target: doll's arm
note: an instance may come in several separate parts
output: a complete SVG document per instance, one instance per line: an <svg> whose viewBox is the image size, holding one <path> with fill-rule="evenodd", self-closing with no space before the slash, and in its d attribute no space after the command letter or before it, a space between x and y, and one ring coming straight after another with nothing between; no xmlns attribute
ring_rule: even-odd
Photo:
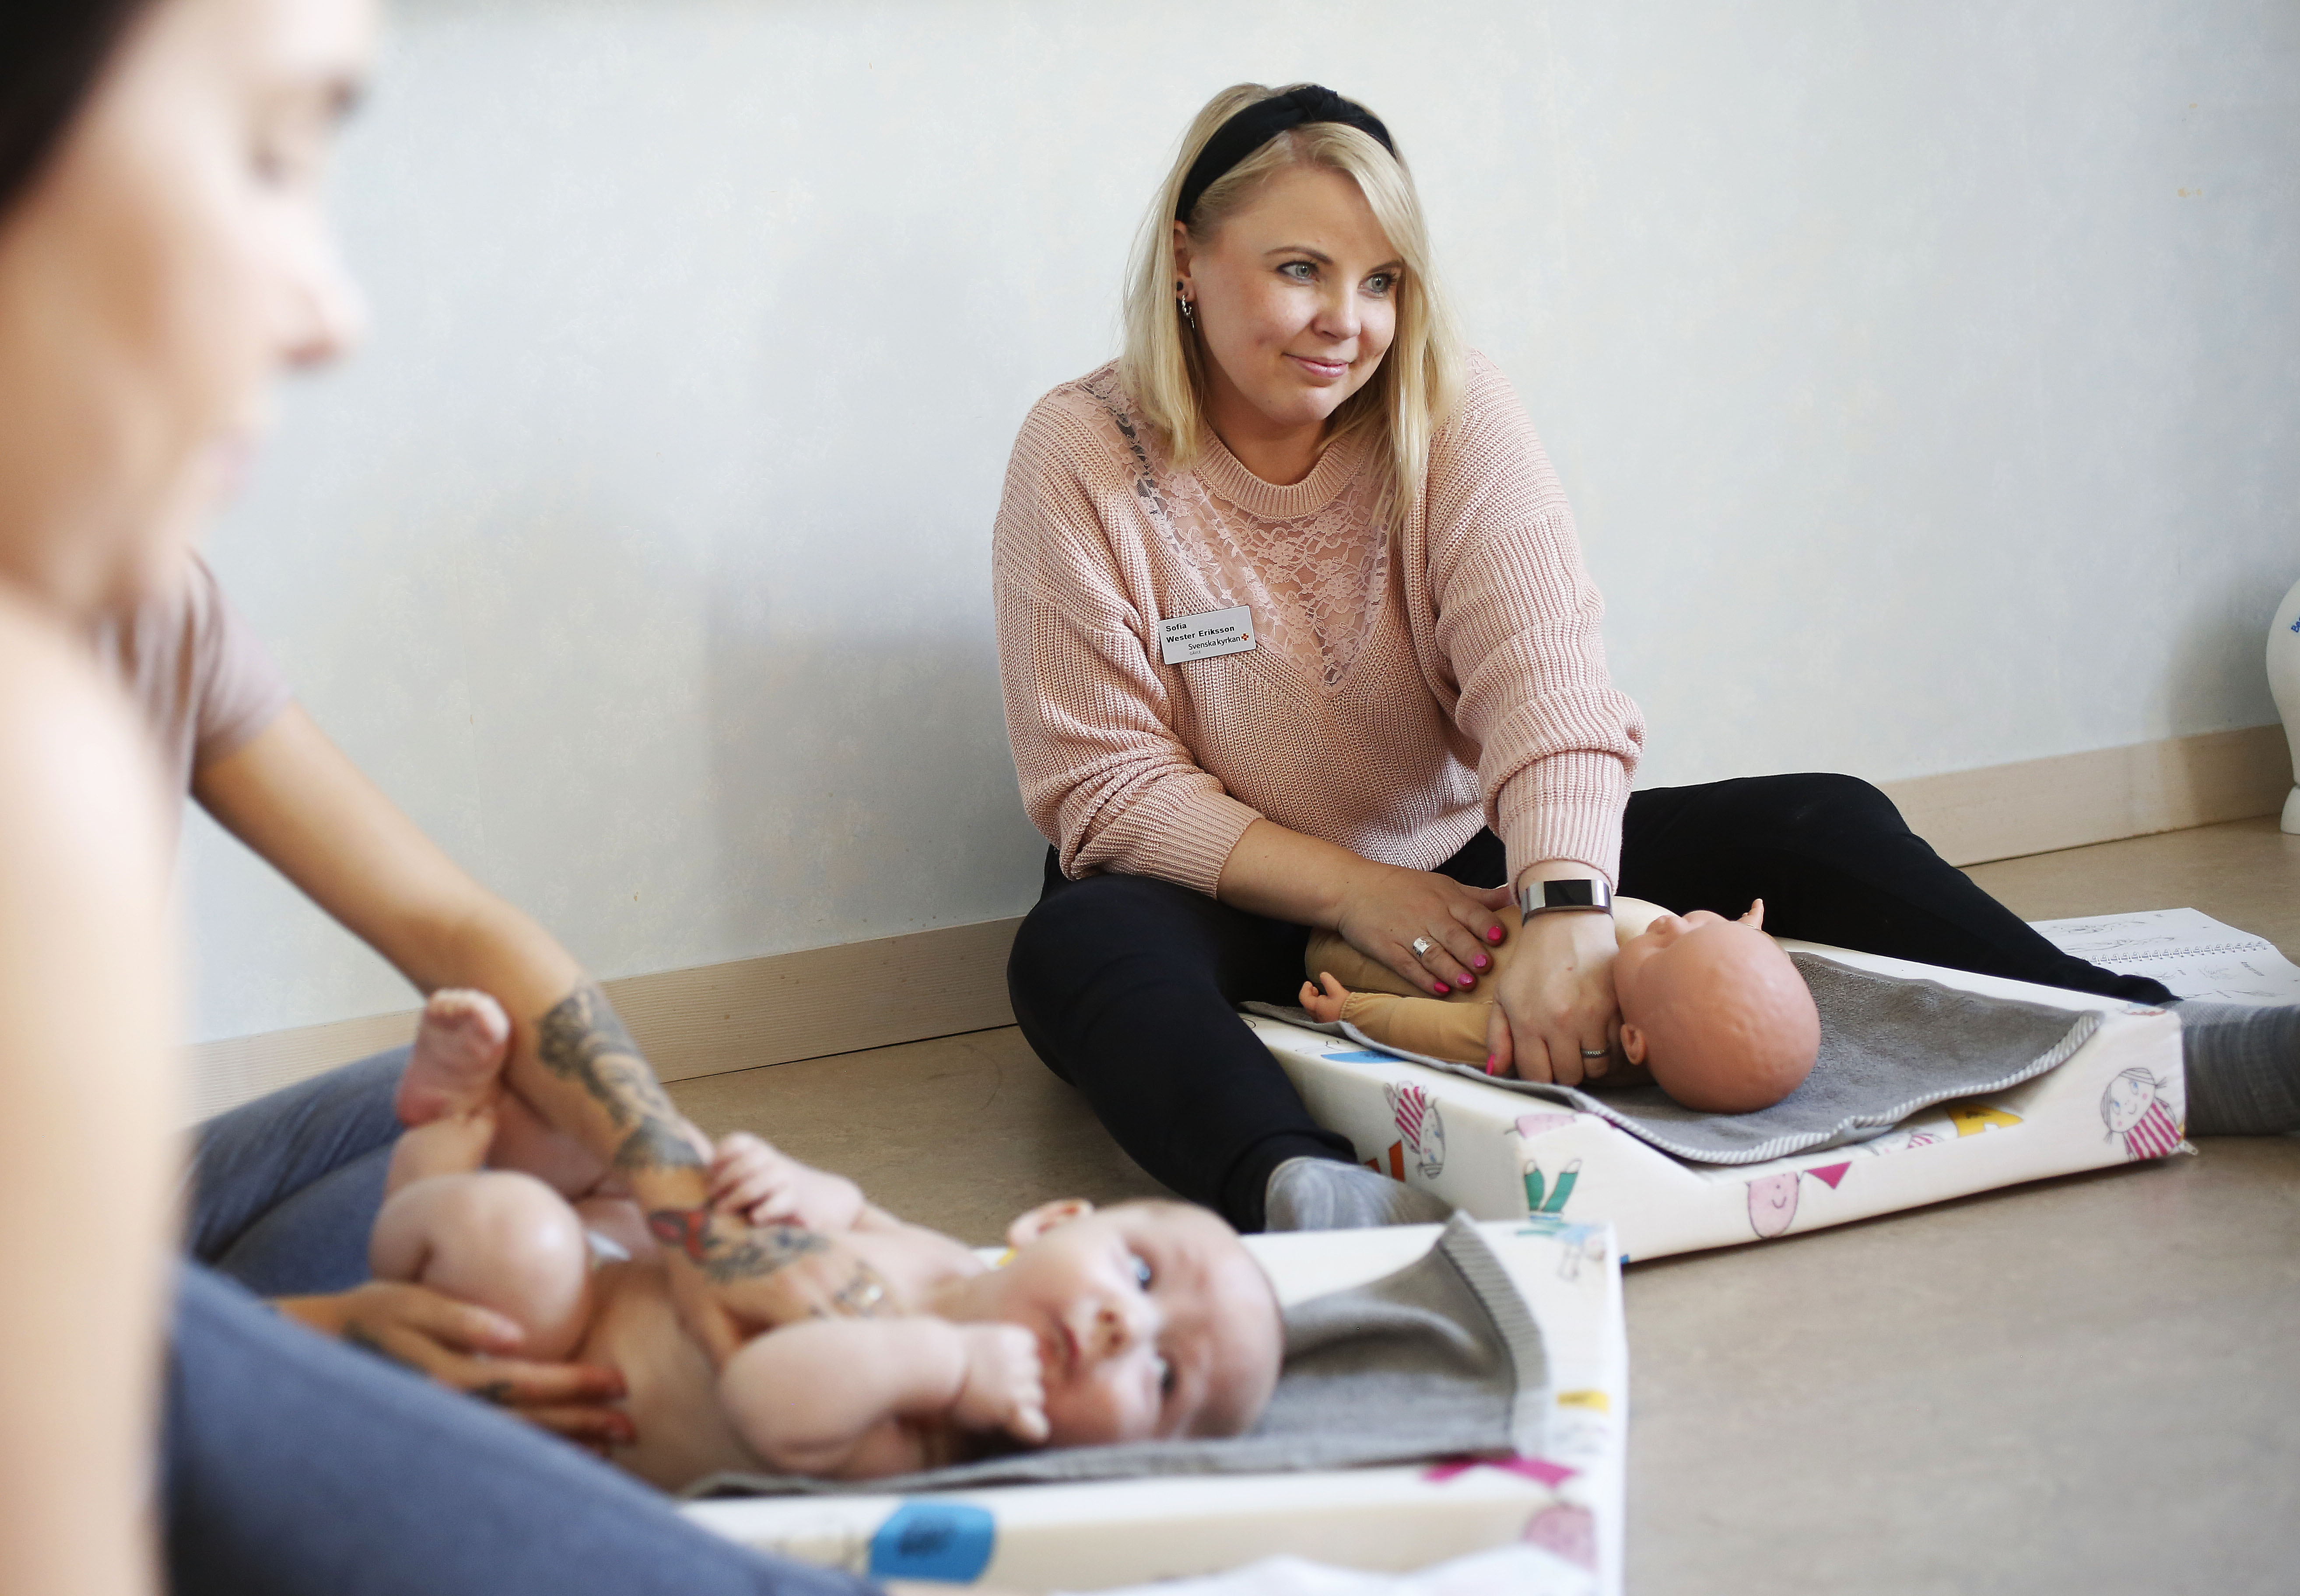
<svg viewBox="0 0 2300 1596"><path fill-rule="evenodd" d="M1381 1044L1431 1057L1469 1063L1482 1063L1489 1052L1487 1037L1491 1003L1439 1002L1434 999L1409 998L1378 993L1353 993L1343 1002L1340 1018Z"/></svg>
<svg viewBox="0 0 2300 1596"><path fill-rule="evenodd" d="M739 1434L770 1467L785 1472L838 1478L879 1478L930 1464L923 1426L940 1423L974 1430L1004 1430L1027 1443L1041 1443L1048 1433L1037 1339L1019 1326L958 1323L926 1317L875 1320L812 1319L779 1328L752 1341L729 1360L720 1378L721 1403Z"/></svg>

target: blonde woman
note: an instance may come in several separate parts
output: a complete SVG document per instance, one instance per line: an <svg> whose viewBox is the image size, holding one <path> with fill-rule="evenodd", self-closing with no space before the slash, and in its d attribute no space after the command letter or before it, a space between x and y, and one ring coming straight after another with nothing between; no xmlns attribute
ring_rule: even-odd
<svg viewBox="0 0 2300 1596"><path fill-rule="evenodd" d="M1507 379L1462 343L1437 278L1412 178L1386 125L1362 106L1319 86L1243 86L1216 95L1191 125L1156 200L1132 270L1122 357L1040 400L1020 433L996 530L994 561L1008 727L1027 810L1050 843L1043 895L1014 944L1008 983L1024 1034L1149 1172L1248 1229L1369 1224L1439 1217L1435 1201L1357 1165L1347 1140L1319 1128L1232 1005L1297 992L1307 927L1325 927L1437 996L1488 982L1500 907L1518 898L1532 951L1496 982L1488 1068L1571 1085L1604 1074L1618 1053L1606 904L1614 887L1672 907L1738 915L1762 896L1769 930L2151 1002L2164 989L2067 959L1937 858L1872 786L1841 776L1792 776L1630 794L1645 728L1636 706L1610 685L1597 626L1602 613L1559 483Z"/></svg>

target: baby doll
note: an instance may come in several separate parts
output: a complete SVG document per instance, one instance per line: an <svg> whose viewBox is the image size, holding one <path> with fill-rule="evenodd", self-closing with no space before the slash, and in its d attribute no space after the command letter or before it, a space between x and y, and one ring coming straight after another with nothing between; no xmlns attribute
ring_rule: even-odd
<svg viewBox="0 0 2300 1596"><path fill-rule="evenodd" d="M1629 1064L1648 1068L1655 1084L1681 1105L1705 1112L1746 1113L1779 1102L1803 1083L1817 1059L1820 1021L1809 991L1782 949L1762 933L1762 900L1737 922L1704 910L1681 917L1639 899L1614 899L1617 950L1611 970L1620 1012L1621 1049ZM1330 932L1313 933L1305 953L1305 971L1321 985L1304 982L1301 1003L1323 1023L1346 1020L1378 1043L1429 1056L1473 1063L1486 1057L1490 1004L1458 992L1443 1000L1423 994ZM1493 952L1498 977L1521 940L1511 935ZM1518 910L1509 907L1499 913L1511 933L1520 929Z"/></svg>
<svg viewBox="0 0 2300 1596"><path fill-rule="evenodd" d="M868 1203L853 1183L800 1164L740 1132L709 1148L713 1206L741 1216L806 1285L781 1322L742 1345L718 1370L680 1324L660 1258L634 1204L604 1185L576 1204L530 1175L483 1168L497 1112L494 1103L412 1128L402 1137L371 1239L371 1264L379 1278L408 1280L511 1317L529 1333L522 1355L616 1367L624 1376L636 1441L612 1451L618 1464L668 1490L722 1469L871 1479L962 1460L1008 1443L1065 1445L1240 1434L1257 1418L1276 1384L1283 1337L1273 1289L1230 1227L1212 1212L1173 1201L1131 1202L1099 1211L1082 1200L1046 1203L1015 1218L1006 1233L1012 1252L995 1268L954 1239L898 1220ZM492 1004L482 994L452 993L447 1005Z"/></svg>

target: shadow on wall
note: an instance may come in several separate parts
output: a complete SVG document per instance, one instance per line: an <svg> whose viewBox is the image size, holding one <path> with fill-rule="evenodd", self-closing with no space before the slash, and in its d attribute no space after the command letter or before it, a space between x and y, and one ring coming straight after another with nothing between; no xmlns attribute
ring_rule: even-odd
<svg viewBox="0 0 2300 1596"><path fill-rule="evenodd" d="M721 888L730 940L738 945L796 949L1021 914L1036 900L1044 843L1023 816L1004 731L996 657L988 636L802 636L763 626L764 602L738 590L712 596L706 654L717 848L734 877Z"/></svg>

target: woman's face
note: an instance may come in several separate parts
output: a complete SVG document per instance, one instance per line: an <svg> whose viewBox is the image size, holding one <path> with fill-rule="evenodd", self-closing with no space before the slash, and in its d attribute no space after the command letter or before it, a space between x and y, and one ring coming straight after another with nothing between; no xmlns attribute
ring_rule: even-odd
<svg viewBox="0 0 2300 1596"><path fill-rule="evenodd" d="M1205 242L1194 245L1179 223L1175 228L1176 261L1208 361L1212 421L1226 436L1240 423L1264 436L1319 429L1338 407L1375 374L1395 335L1396 296L1403 264L1354 179L1331 170L1295 166L1279 170Z"/></svg>
<svg viewBox="0 0 2300 1596"><path fill-rule="evenodd" d="M141 597L173 569L193 532L236 483L268 419L269 381L280 368L330 359L355 338L362 311L339 262L321 204L321 182L338 123L366 71L375 20L372 0L157 0L136 20L42 171L0 220L0 580L76 619Z"/></svg>

